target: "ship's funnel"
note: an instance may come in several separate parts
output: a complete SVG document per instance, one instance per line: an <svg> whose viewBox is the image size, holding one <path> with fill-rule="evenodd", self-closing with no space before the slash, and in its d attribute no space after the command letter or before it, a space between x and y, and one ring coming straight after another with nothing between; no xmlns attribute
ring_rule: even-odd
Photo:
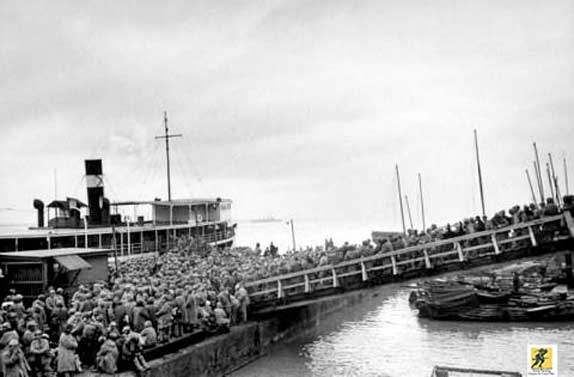
<svg viewBox="0 0 574 377"><path fill-rule="evenodd" d="M102 161L100 158L95 160L85 160L85 168L87 188L89 215L88 223L91 225L102 225L102 215L104 204L104 187L103 182Z"/></svg>
<svg viewBox="0 0 574 377"><path fill-rule="evenodd" d="M44 204L41 200L37 199L36 198L33 202L34 207L37 211L37 223L38 228L40 228L44 227Z"/></svg>

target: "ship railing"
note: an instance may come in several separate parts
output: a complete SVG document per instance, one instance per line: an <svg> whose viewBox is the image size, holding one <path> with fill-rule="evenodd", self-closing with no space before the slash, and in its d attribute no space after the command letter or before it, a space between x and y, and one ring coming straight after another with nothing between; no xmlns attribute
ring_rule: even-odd
<svg viewBox="0 0 574 377"><path fill-rule="evenodd" d="M169 244L165 239L156 243L152 240L147 240L142 243L140 242L133 242L129 244L125 243L117 245L117 252L119 256L142 254L162 250L167 250L170 246L174 246L176 242L170 239ZM229 239L233 237L234 233L233 229L229 229L225 231L218 231L201 236L200 236L206 243L212 243Z"/></svg>
<svg viewBox="0 0 574 377"><path fill-rule="evenodd" d="M203 240L208 243L212 243L220 241L227 240L233 237L234 233L233 229L228 229L226 230L218 231L214 232L201 236L202 240Z"/></svg>
<svg viewBox="0 0 574 377"><path fill-rule="evenodd" d="M334 289L361 287L367 282L390 281L432 272L453 264L464 265L477 260L496 257L514 251L518 251L561 240L574 238L574 222L569 211L559 215L551 216L498 229L490 230L403 248L392 251L291 273L274 276L245 283L253 304L260 307L287 299L294 301L307 298L311 293L320 295Z"/></svg>
<svg viewBox="0 0 574 377"><path fill-rule="evenodd" d="M142 254L164 250L168 249L168 245L165 241L157 243L157 248L155 241L146 241L142 243L138 242L131 243L130 245L125 244L121 245L117 245L117 253L121 256ZM170 243L170 245L174 243Z"/></svg>

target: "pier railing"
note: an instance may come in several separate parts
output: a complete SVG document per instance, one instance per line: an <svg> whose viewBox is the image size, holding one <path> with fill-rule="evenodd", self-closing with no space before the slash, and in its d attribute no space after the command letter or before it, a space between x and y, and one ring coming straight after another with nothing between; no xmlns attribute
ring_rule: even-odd
<svg viewBox="0 0 574 377"><path fill-rule="evenodd" d="M416 272L427 273L451 265L451 269L457 269L453 264L460 264L459 269L470 262L486 258L493 258L516 251L551 243L556 241L574 238L574 222L570 213L547 217L498 229L490 230L403 248L392 251L301 271L271 277L246 283L246 287L253 303L258 307L273 303L279 300L288 301L291 297L294 301L307 297L312 293L318 293L336 288L346 288L363 284L370 280L389 281L409 276L416 276Z"/></svg>

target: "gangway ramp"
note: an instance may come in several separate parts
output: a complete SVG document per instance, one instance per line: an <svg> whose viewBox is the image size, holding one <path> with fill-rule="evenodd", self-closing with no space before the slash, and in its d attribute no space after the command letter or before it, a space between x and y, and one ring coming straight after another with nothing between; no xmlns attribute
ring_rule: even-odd
<svg viewBox="0 0 574 377"><path fill-rule="evenodd" d="M446 272L461 270L483 265L500 263L529 256L562 251L574 247L574 223L570 211L564 213L510 226L404 248L393 251L296 272L271 277L246 283L246 287L250 295L252 311L261 313L280 310L284 308L304 305L306 301L310 302L349 291L420 277L430 276Z"/></svg>

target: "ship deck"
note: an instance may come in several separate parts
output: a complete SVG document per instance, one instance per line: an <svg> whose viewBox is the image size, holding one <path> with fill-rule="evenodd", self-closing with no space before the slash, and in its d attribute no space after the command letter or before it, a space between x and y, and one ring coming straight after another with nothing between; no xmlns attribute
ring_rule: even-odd
<svg viewBox="0 0 574 377"><path fill-rule="evenodd" d="M14 239L35 238L69 236L83 236L86 234L90 235L111 234L115 229L110 226L104 227L74 228L30 228L26 230L4 231L0 234L0 239ZM178 229L196 228L213 225L221 224L223 221L210 221L210 222L175 224L157 224L129 225L131 226L124 225L116 226L115 231L120 233L124 232L136 233L144 231L162 231Z"/></svg>

